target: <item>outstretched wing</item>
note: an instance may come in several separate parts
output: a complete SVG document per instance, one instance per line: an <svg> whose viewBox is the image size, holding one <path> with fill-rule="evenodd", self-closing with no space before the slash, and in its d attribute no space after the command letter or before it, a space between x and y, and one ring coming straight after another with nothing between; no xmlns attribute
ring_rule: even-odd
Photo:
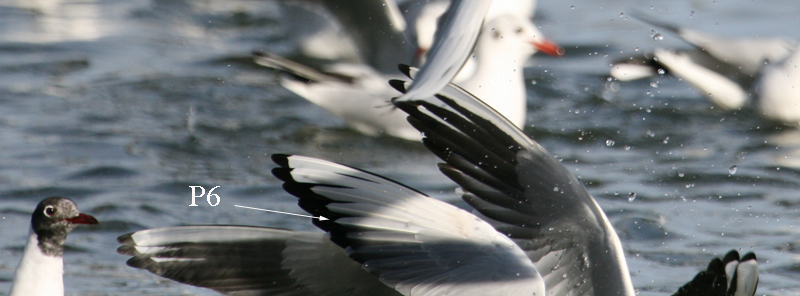
<svg viewBox="0 0 800 296"><path fill-rule="evenodd" d="M301 156L273 155L273 160L282 167L273 170L273 174L285 182L284 189L299 198L299 205L313 215L330 218L324 221L314 220L314 224L329 233L332 241L344 249L347 254L384 283L405 295L544 295L544 285L534 265L514 242L474 215L391 180L368 172L322 160Z"/></svg>
<svg viewBox="0 0 800 296"><path fill-rule="evenodd" d="M440 165L441 171L464 188L462 198L491 221L497 230L515 240L527 253L544 277L548 295L634 295L620 241L601 209L577 179L542 147L529 138L520 130L490 107L459 87L451 85L445 88L434 98L407 100L402 97L393 101L395 105L409 114L408 121L424 134L423 143L446 163ZM405 82L393 81L392 86L405 93Z"/></svg>
<svg viewBox="0 0 800 296"><path fill-rule="evenodd" d="M243 296L248 295L335 295L339 296L352 295L368 296L373 295L400 295L393 290L388 288L353 261L323 233L301 232L259 227L218 225L214 226L182 226L145 230L121 236L117 239L122 245L117 252L134 257L126 261L129 266L147 270L157 275L183 283L211 289L227 295Z"/></svg>

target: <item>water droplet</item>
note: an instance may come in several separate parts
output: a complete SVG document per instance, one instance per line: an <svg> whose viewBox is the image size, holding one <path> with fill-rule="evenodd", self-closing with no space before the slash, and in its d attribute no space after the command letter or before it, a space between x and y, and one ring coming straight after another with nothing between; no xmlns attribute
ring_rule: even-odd
<svg viewBox="0 0 800 296"><path fill-rule="evenodd" d="M609 147L613 146L615 145L615 141L614 140L610 140L610 139L606 141L606 145Z"/></svg>
<svg viewBox="0 0 800 296"><path fill-rule="evenodd" d="M576 6L572 5L571 4L570 9L574 9L575 7Z"/></svg>
<svg viewBox="0 0 800 296"><path fill-rule="evenodd" d="M630 150L631 148L631 146L627 146L627 145L623 148L626 150Z"/></svg>
<svg viewBox="0 0 800 296"><path fill-rule="evenodd" d="M729 174L734 175L736 174L737 170L738 169L736 165L733 165L729 170Z"/></svg>
<svg viewBox="0 0 800 296"><path fill-rule="evenodd" d="M557 186L553 188L553 191L558 192L559 190L559 186L558 188Z"/></svg>
<svg viewBox="0 0 800 296"><path fill-rule="evenodd" d="M686 175L683 173L678 173L679 178L680 177L684 177Z"/></svg>
<svg viewBox="0 0 800 296"><path fill-rule="evenodd" d="M650 35L650 36L653 40L658 41L663 40L663 36L658 32L654 30L651 30Z"/></svg>
<svg viewBox="0 0 800 296"><path fill-rule="evenodd" d="M636 197L636 193L634 192L630 192L628 196L628 200L629 202L633 202L634 201Z"/></svg>
<svg viewBox="0 0 800 296"><path fill-rule="evenodd" d="M646 132L647 136L652 137L656 136L655 135L655 133L649 130Z"/></svg>
<svg viewBox="0 0 800 296"><path fill-rule="evenodd" d="M619 16L620 17L624 17L624 13L620 13Z"/></svg>
<svg viewBox="0 0 800 296"><path fill-rule="evenodd" d="M658 83L656 82L651 82L650 85L652 88L658 88Z"/></svg>
<svg viewBox="0 0 800 296"><path fill-rule="evenodd" d="M660 68L657 70L658 74L663 75L667 72L663 69Z"/></svg>

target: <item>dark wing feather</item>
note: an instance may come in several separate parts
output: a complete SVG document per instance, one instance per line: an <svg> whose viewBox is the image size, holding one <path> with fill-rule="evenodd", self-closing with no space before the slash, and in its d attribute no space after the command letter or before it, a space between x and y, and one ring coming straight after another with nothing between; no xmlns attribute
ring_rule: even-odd
<svg viewBox="0 0 800 296"><path fill-rule="evenodd" d="M323 233L300 232L258 227L217 225L213 226L183 226L145 230L121 236L118 240L123 245L118 249L119 253L133 257L127 261L129 266L147 270L157 275L183 283L211 289L227 295L340 295L399 295L361 268L360 264L353 261Z"/></svg>
<svg viewBox="0 0 800 296"><path fill-rule="evenodd" d="M673 296L753 296L756 290L758 281L758 271L756 258L753 252L749 253L740 259L738 251L732 250L722 259L716 257L710 262L706 270L700 272L695 276L693 280L681 287Z"/></svg>
<svg viewBox="0 0 800 296"><path fill-rule="evenodd" d="M500 232L512 237L537 265L547 285L547 295L633 295L633 291L619 240L603 212L578 180L558 161L501 115L463 89L450 85L433 98L409 100L402 97L393 101L396 106L409 114L409 122L424 134L423 144L448 164L440 166L442 172L463 187L463 199L470 204ZM392 82L392 87L405 92L405 84Z"/></svg>

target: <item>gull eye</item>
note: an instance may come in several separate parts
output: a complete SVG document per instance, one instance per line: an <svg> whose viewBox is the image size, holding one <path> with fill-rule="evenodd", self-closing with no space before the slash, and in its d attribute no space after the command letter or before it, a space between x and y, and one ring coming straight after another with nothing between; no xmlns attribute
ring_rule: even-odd
<svg viewBox="0 0 800 296"><path fill-rule="evenodd" d="M50 217L55 214L57 210L56 209L54 206L47 206L44 210L44 212L45 216Z"/></svg>

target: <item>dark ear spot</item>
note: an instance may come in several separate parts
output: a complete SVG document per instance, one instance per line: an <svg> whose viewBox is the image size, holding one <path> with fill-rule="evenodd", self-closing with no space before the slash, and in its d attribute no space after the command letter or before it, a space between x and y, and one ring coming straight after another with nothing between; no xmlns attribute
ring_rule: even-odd
<svg viewBox="0 0 800 296"><path fill-rule="evenodd" d="M523 28L522 27L518 27L516 30L516 33L519 34L523 32Z"/></svg>
<svg viewBox="0 0 800 296"><path fill-rule="evenodd" d="M496 29L492 29L492 34L495 39L497 39L501 37L500 31L499 33Z"/></svg>

